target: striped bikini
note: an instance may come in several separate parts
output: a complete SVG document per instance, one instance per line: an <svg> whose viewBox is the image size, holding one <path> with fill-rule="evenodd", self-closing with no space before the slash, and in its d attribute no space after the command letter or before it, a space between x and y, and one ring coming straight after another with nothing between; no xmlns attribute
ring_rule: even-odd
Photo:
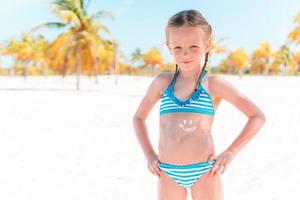
<svg viewBox="0 0 300 200"><path fill-rule="evenodd" d="M159 165L160 169L164 170L165 173L172 177L175 182L179 185L185 188L192 188L193 184L197 182L197 181L204 173L209 171L213 166L213 165L216 161L217 160L213 160L210 162L201 162L193 164L183 165L174 165L166 163L161 162Z"/></svg>
<svg viewBox="0 0 300 200"><path fill-rule="evenodd" d="M161 99L160 110L160 116L168 113L189 112L208 115L212 117L215 113L215 111L212 100L210 96L202 85L202 80L205 76L207 74L207 70L204 70L201 78L200 79L200 85L198 89L193 93L194 94L185 101L178 99L174 92L174 88L175 80L171 83L165 91ZM175 181L179 185L185 188L192 188L193 184L197 182L197 181L203 174L211 169L216 161L215 159L210 162L200 162L192 164L182 165L175 165L167 163L160 162L159 167Z"/></svg>
<svg viewBox="0 0 300 200"><path fill-rule="evenodd" d="M201 83L203 78L204 78L207 73L207 70L204 70L200 79L200 85L198 89L194 92L192 96L185 100L184 101L179 99L174 92L174 85L176 81L174 80L167 88L162 96L160 104L160 115L177 112L190 112L209 115L212 116L215 114L214 108L212 100L210 96L202 85Z"/></svg>

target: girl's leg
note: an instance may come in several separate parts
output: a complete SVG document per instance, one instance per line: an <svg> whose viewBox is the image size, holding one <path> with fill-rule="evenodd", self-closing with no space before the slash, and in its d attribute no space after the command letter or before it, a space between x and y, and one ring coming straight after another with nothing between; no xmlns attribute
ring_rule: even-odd
<svg viewBox="0 0 300 200"><path fill-rule="evenodd" d="M160 176L158 179L158 200L186 200L187 198L187 189L184 188L180 186L168 175L163 172L163 170L161 170Z"/></svg>
<svg viewBox="0 0 300 200"><path fill-rule="evenodd" d="M224 199L223 186L223 185L220 174L215 174L212 178L211 175L208 173L204 173L193 186L191 190L191 195L193 200L222 200Z"/></svg>

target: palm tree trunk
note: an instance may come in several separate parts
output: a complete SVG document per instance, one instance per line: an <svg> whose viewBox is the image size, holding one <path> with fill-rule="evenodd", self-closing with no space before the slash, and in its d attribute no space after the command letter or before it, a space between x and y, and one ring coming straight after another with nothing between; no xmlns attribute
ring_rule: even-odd
<svg viewBox="0 0 300 200"><path fill-rule="evenodd" d="M80 71L81 57L81 53L80 48L78 45L76 51L76 68L75 66L76 70L76 81L77 79L76 84L76 86L77 92L80 88Z"/></svg>
<svg viewBox="0 0 300 200"><path fill-rule="evenodd" d="M265 64L266 66L264 72L265 77L269 75L269 69L270 67L269 60L270 59L266 58L266 63Z"/></svg>
<svg viewBox="0 0 300 200"><path fill-rule="evenodd" d="M115 76L115 84L118 84L118 76L119 72L118 57L118 46L117 42L114 42L114 45L115 49L114 47L115 52L114 53L114 60Z"/></svg>
<svg viewBox="0 0 300 200"><path fill-rule="evenodd" d="M67 66L70 54L72 53L72 49L70 46L67 50L67 51L64 57L63 65L61 70L61 74L63 78L67 75L66 74L68 66Z"/></svg>
<svg viewBox="0 0 300 200"><path fill-rule="evenodd" d="M42 61L42 63L44 70L43 71L45 79L46 78L48 78L49 73L49 69L47 63L44 61Z"/></svg>
<svg viewBox="0 0 300 200"><path fill-rule="evenodd" d="M228 74L232 74L232 66L230 65L228 70Z"/></svg>
<svg viewBox="0 0 300 200"><path fill-rule="evenodd" d="M284 66L283 69L284 72L283 73L285 77L287 74L288 68L287 64L282 65Z"/></svg>
<svg viewBox="0 0 300 200"><path fill-rule="evenodd" d="M241 68L237 71L239 71L239 78L242 79L243 71L243 69Z"/></svg>
<svg viewBox="0 0 300 200"><path fill-rule="evenodd" d="M269 75L269 64L266 64L266 67L264 71L264 75L267 76Z"/></svg>
<svg viewBox="0 0 300 200"><path fill-rule="evenodd" d="M99 58L97 57L96 56L93 67L95 78L95 84L99 83L98 82L98 68Z"/></svg>
<svg viewBox="0 0 300 200"><path fill-rule="evenodd" d="M12 78L15 74L15 72L14 67L10 67L12 68L9 68L9 74Z"/></svg>
<svg viewBox="0 0 300 200"><path fill-rule="evenodd" d="M27 67L28 63L25 61L21 64L25 65L23 67L22 73L24 78L24 82L26 82L27 78Z"/></svg>

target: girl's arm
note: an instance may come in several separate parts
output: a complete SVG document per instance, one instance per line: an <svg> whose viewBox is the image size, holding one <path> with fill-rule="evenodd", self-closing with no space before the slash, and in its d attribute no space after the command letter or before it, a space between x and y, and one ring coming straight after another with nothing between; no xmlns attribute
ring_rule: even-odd
<svg viewBox="0 0 300 200"><path fill-rule="evenodd" d="M240 134L238 136L228 148L227 150L236 155L256 134L261 128L265 124L266 118L264 114L247 96L243 94L234 87L231 83L227 81L223 78L219 76L212 75L210 85L209 83L209 88L212 94L219 97L223 98L229 102L237 108L247 116L248 120Z"/></svg>
<svg viewBox="0 0 300 200"><path fill-rule="evenodd" d="M150 142L148 135L148 131L145 122L149 113L155 104L161 97L161 93L163 85L164 85L163 82L165 82L165 78L163 73L159 73L161 74L156 75L150 85L137 110L133 117L133 124L134 130L140 145L141 145L143 152L145 156L148 161L152 159L156 156L155 152Z"/></svg>

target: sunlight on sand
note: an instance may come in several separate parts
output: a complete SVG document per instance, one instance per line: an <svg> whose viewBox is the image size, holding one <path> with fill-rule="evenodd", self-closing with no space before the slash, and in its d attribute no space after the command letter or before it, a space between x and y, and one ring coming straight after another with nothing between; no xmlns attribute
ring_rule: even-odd
<svg viewBox="0 0 300 200"><path fill-rule="evenodd" d="M119 76L119 85L114 84L115 76L99 76L99 83L95 85L93 79L81 78L81 92L76 92L75 87L75 77L68 77L64 80L60 77L29 77L25 83L21 77L0 77L1 114L0 155L1 159L0 172L0 199L19 200L23 199L38 200L52 200L56 199L69 200L97 199L106 200L114 199L129 200L152 200L157 199L157 178L148 171L141 149L134 134L132 124L132 117L152 78L129 76ZM250 98L262 109L267 118L266 124L249 144L238 154L222 177L224 186L225 199L230 200L289 200L298 198L298 190L297 186L300 181L299 171L300 167L299 145L300 141L300 128L297 124L300 118L300 77L280 77L246 76L241 79L234 76L223 76ZM234 140L242 129L247 119L242 113L226 101L222 101L216 114L212 132L216 147L216 152L220 153ZM159 101L148 117L147 124L153 146L157 149L159 130L158 124L159 116Z"/></svg>

